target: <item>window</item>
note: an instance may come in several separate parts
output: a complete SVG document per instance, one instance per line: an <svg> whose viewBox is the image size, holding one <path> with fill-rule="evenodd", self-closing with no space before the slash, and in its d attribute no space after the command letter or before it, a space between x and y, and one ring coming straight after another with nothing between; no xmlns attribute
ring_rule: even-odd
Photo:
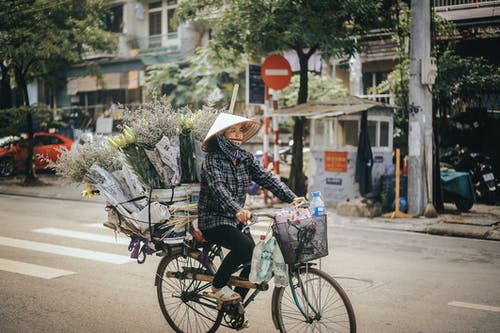
<svg viewBox="0 0 500 333"><path fill-rule="evenodd" d="M106 14L104 19L105 23L105 30L112 32L119 33L123 32L123 5L118 5L110 8L109 12Z"/></svg>
<svg viewBox="0 0 500 333"><path fill-rule="evenodd" d="M339 132L338 134L339 146L358 146L359 132L358 120L338 120L338 126Z"/></svg>
<svg viewBox="0 0 500 333"><path fill-rule="evenodd" d="M362 79L363 81L363 88L364 94L374 94L375 92L375 88L381 83L386 80L388 76L388 72L365 72Z"/></svg>
<svg viewBox="0 0 500 333"><path fill-rule="evenodd" d="M328 136L326 132L326 126L325 126L327 122L326 120L313 120L314 126L314 132L313 140L312 144L317 147L318 146L326 146L328 141Z"/></svg>
<svg viewBox="0 0 500 333"><path fill-rule="evenodd" d="M368 129L370 141L370 145L373 147L389 147L389 122L381 120L368 120Z"/></svg>
<svg viewBox="0 0 500 333"><path fill-rule="evenodd" d="M162 5L162 1L155 1L157 2L152 2L149 4L149 8L150 10L152 9L156 9L160 8L161 10Z"/></svg>
<svg viewBox="0 0 500 333"><path fill-rule="evenodd" d="M370 144L370 146L376 146L378 145L377 138L377 126L378 122L376 121L368 121L368 129Z"/></svg>
<svg viewBox="0 0 500 333"><path fill-rule="evenodd" d="M149 20L149 47L171 46L176 45L171 40L178 40L177 28L178 28L173 19L177 5L177 0L164 0L162 1L154 1L149 3L148 8L149 12L148 16Z"/></svg>
<svg viewBox="0 0 500 333"><path fill-rule="evenodd" d="M161 13L162 12L158 11L157 12L153 12L149 14L149 35L152 36L157 35L161 35Z"/></svg>
<svg viewBox="0 0 500 333"><path fill-rule="evenodd" d="M167 10L167 30L168 34L171 34L177 32L177 26L174 22L173 18L175 13L175 8L173 8Z"/></svg>
<svg viewBox="0 0 500 333"><path fill-rule="evenodd" d="M34 145L37 146L52 145L57 144L61 144L64 142L56 137L50 136L45 136L41 135L43 136L36 136L34 139Z"/></svg>
<svg viewBox="0 0 500 333"><path fill-rule="evenodd" d="M383 147L389 147L389 122L385 121L381 121L380 124L380 146Z"/></svg>

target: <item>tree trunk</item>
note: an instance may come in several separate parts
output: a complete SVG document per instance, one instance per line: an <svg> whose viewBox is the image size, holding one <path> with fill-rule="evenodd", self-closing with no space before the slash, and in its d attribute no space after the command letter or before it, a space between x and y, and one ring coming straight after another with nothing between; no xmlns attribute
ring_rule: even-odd
<svg viewBox="0 0 500 333"><path fill-rule="evenodd" d="M305 122L306 121L305 117L293 117L294 121L293 141L292 152L292 162L288 186L298 195L303 197L307 192L305 177L303 170L303 141ZM299 58L300 70L300 81L298 97L298 104L302 104L307 102L308 94L308 61L312 53L314 53L314 49L310 50L306 55L301 49L296 49Z"/></svg>
<svg viewBox="0 0 500 333"><path fill-rule="evenodd" d="M12 91L10 83L9 67L4 65L4 64L1 58L0 61L1 74L0 87L0 109L7 109L12 107Z"/></svg>
<svg viewBox="0 0 500 333"><path fill-rule="evenodd" d="M20 89L21 89L24 103L27 109L26 117L27 133L28 139L27 154L25 164L25 178L24 183L29 185L30 184L36 183L37 179L34 172L34 150L33 127L33 119L32 112L30 108L29 98L26 80L20 69L16 69L16 80Z"/></svg>

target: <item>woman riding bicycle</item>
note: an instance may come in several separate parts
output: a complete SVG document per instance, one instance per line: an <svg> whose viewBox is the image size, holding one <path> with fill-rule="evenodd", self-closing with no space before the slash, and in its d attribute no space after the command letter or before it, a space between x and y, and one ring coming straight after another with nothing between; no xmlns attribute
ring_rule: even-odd
<svg viewBox="0 0 500 333"><path fill-rule="evenodd" d="M257 133L260 127L259 123L253 120L221 112L208 132L201 148L207 152L202 168L200 197L198 204L198 226L206 240L230 250L218 269L214 279L211 292L206 294L223 302L244 299L249 289L237 288L233 291L227 286L230 276L240 264L250 261L255 244L251 236L244 234L238 229L238 225L249 220L251 216L250 211L244 208L248 186L252 180L270 191L283 201L289 203L298 200L297 196L276 176L264 168L252 154L242 149L240 145L247 141ZM240 277L248 278L250 271L249 265L241 271Z"/></svg>

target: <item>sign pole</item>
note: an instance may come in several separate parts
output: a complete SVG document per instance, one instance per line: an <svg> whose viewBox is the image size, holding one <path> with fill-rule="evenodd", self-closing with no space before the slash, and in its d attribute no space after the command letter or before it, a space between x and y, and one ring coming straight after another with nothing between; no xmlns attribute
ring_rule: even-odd
<svg viewBox="0 0 500 333"><path fill-rule="evenodd" d="M267 85L265 87L265 94L264 117L264 124L263 147L263 165L266 170L268 168L269 160L269 106L269 89ZM264 195L264 203L267 204L268 198L268 194L267 189L263 189Z"/></svg>
<svg viewBox="0 0 500 333"><path fill-rule="evenodd" d="M279 128L277 116L274 112L272 118L273 124L272 122L273 127L274 137L274 147L273 145L274 150L273 169L275 174L278 176L280 175L279 164ZM276 94L273 94L273 99L272 101L273 105L273 109L275 112L278 108L278 102Z"/></svg>
<svg viewBox="0 0 500 333"><path fill-rule="evenodd" d="M268 169L269 159L268 153L269 149L269 123L270 121L269 114L271 103L274 110L277 110L277 102L276 97L273 93L273 100L270 102L269 93L269 89L280 90L286 87L290 82L292 74L291 67L287 60L282 56L274 53L266 58L261 67L261 77L265 84L265 96L264 117L263 160L264 167ZM276 115L273 115L274 147L274 157L273 164L274 170L278 176L279 174L279 167L278 136L278 127ZM267 205L268 195L267 190L264 189L264 200Z"/></svg>

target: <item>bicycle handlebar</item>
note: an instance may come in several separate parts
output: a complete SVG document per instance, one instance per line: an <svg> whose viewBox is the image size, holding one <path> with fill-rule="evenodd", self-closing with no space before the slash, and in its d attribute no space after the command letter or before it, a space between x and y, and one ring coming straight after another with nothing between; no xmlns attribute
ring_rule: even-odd
<svg viewBox="0 0 500 333"><path fill-rule="evenodd" d="M276 216L276 214L274 213L267 212L263 212L259 213L251 213L250 222L251 223L243 222L247 224L240 230L243 232L250 228L252 226L258 223L259 223L259 221L258 217L264 216L269 218L273 220L273 222ZM301 201L296 205L296 208L305 208L309 207L309 203L304 197L300 197Z"/></svg>

